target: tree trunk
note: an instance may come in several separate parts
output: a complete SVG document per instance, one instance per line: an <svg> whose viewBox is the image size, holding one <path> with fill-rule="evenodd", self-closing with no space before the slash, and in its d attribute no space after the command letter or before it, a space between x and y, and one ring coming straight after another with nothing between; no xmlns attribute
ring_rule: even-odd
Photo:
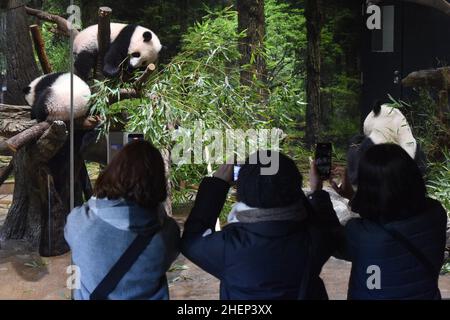
<svg viewBox="0 0 450 320"><path fill-rule="evenodd" d="M51 256L63 254L69 250L63 234L66 217L69 212L70 187L69 172L69 149L66 125L60 121L56 121L46 130L42 136L37 136L23 146L14 154L13 161L15 184L12 204L4 224L0 230L0 239L25 239L44 256ZM8 8L0 14L0 44L2 48L1 52L6 58L6 77L8 81L6 96L6 102L17 105L24 104L22 89L40 74L35 62L25 9L21 1L11 0L7 4ZM0 121L2 129L14 131L19 125L15 126L6 119ZM77 183L75 187L76 193L75 197L77 206L82 203L81 184ZM75 157L75 177L79 176L83 162L80 156ZM19 106L18 111L9 118L20 118L26 110L21 111ZM80 141L76 141L76 155L80 155L79 150Z"/></svg>
<svg viewBox="0 0 450 320"><path fill-rule="evenodd" d="M8 0L6 4L6 9L2 9L0 13L0 59L4 61L6 65L6 78L7 90L4 97L4 103L21 105L26 103L22 90L34 79L39 75L39 70L36 64L34 56L27 17L22 0Z"/></svg>
<svg viewBox="0 0 450 320"><path fill-rule="evenodd" d="M306 118L306 133L305 137L306 143L309 147L313 146L318 140L320 136L320 117L321 113L320 106L320 87L321 83L320 72L321 59L320 54L321 32L321 0L306 0L305 14L306 18L307 36L307 70L306 93L307 97Z"/></svg>
<svg viewBox="0 0 450 320"><path fill-rule="evenodd" d="M239 49L241 56L240 66L242 67L240 78L241 84L250 86L253 82L253 77L256 76L256 79L265 82L266 78L266 65L264 57L265 16L264 15L264 0L237 0L238 22L238 32L246 31L246 36L239 42Z"/></svg>

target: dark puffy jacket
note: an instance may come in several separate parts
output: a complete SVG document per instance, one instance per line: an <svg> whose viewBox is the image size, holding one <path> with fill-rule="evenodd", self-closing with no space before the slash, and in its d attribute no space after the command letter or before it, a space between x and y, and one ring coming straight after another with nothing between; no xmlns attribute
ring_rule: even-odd
<svg viewBox="0 0 450 320"><path fill-rule="evenodd" d="M351 219L345 227L347 242L347 254L352 263L352 268L347 299L441 299L437 281L440 269L443 263L446 238L447 215L440 203L434 200L428 199L426 211L422 214L402 221L397 221L386 224L384 228L392 229L403 236L421 254L425 256L434 269L433 275L411 252L401 241L397 240L376 223L365 219ZM372 265L380 267L380 289L368 289L367 280L374 272L367 269Z"/></svg>
<svg viewBox="0 0 450 320"><path fill-rule="evenodd" d="M327 193L321 191L315 193L309 198L313 205L325 217L322 224L323 229L313 228L308 221L297 222L291 221L272 221L252 223L232 223L225 227L219 232L214 232L214 227L225 200L229 187L227 183L217 178L205 178L201 183L193 209L186 223L182 239L182 253L189 259L200 267L220 280L220 298L237 300L250 299L297 299L306 262L306 256L308 251L307 238L310 233L314 249L315 258L311 267L312 275L305 299L327 299L327 294L324 285L319 276L321 268L331 255L334 247L333 241L329 239L329 234L326 230L328 225L338 224L336 217L325 215L332 212L332 207L315 205L315 203L331 204ZM212 234L204 235L206 229L212 229Z"/></svg>

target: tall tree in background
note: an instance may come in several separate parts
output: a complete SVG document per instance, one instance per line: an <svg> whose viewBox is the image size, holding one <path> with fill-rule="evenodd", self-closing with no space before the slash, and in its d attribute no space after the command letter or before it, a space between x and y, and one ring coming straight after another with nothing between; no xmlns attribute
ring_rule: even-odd
<svg viewBox="0 0 450 320"><path fill-rule="evenodd" d="M66 252L70 249L64 239L63 230L66 216L69 211L69 169L67 135L66 126L61 122L54 122L37 141L31 141L20 148L13 156L12 163L14 178L14 189L13 200L4 224L0 229L0 239L25 239L44 256L58 255ZM8 0L6 4L2 3L0 14L0 46L2 50L0 54L6 56L6 72L7 80L6 103L18 105L25 104L24 95L22 91L32 80L41 75L35 61L29 29L28 17L26 13L23 0ZM0 124L2 136L8 138L9 131L2 125L4 119L0 119ZM76 195L77 204L81 204L81 195L78 191ZM76 191L81 189L76 187Z"/></svg>
<svg viewBox="0 0 450 320"><path fill-rule="evenodd" d="M35 61L26 13L22 0L7 0L2 6L0 13L0 44L1 54L6 64L6 73L7 89L4 103L21 105L26 103L24 97L22 90L25 87L40 74L40 73Z"/></svg>
<svg viewBox="0 0 450 320"><path fill-rule="evenodd" d="M321 61L320 54L321 32L322 23L321 0L306 0L305 10L307 34L307 59L306 63L307 67L306 93L307 97L306 118L306 142L309 147L315 144L318 140L320 132L320 117L321 113L320 108L320 88L321 84L320 71Z"/></svg>
<svg viewBox="0 0 450 320"><path fill-rule="evenodd" d="M239 45L239 50L241 54L241 58L240 65L243 66L240 76L241 83L245 85L250 85L255 74L258 80L265 81L266 73L266 65L263 52L264 52L265 21L264 10L264 0L237 0L236 6L238 13L238 31L241 32L246 30L246 35L241 41Z"/></svg>

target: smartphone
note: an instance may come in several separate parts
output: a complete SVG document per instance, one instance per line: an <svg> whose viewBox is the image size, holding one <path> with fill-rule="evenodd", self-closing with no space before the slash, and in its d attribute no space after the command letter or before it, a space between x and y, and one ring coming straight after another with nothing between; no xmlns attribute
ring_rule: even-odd
<svg viewBox="0 0 450 320"><path fill-rule="evenodd" d="M315 153L315 161L318 171L319 175L322 180L326 180L330 178L331 173L332 157L332 144L330 143L317 143Z"/></svg>
<svg viewBox="0 0 450 320"><path fill-rule="evenodd" d="M234 165L233 177L233 181L237 181L240 169L241 169L241 166L239 165Z"/></svg>
<svg viewBox="0 0 450 320"><path fill-rule="evenodd" d="M138 140L144 140L144 135L142 134L135 134L137 133L131 134L132 133L128 134L128 143Z"/></svg>

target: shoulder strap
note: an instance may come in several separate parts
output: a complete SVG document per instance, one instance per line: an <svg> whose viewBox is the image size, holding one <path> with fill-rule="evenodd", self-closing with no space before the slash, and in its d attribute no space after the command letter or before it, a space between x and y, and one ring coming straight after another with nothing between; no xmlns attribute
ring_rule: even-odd
<svg viewBox="0 0 450 320"><path fill-rule="evenodd" d="M90 295L90 300L103 300L107 299L108 295L113 291L125 274L129 271L135 262L150 243L153 237L159 229L159 227L152 230L154 231L147 235L138 235L135 239L107 274Z"/></svg>
<svg viewBox="0 0 450 320"><path fill-rule="evenodd" d="M416 258L425 269L430 277L432 279L437 281L439 274L439 272L436 268L425 255L406 238L406 237L396 230L388 228L380 224L378 225L393 238L396 240Z"/></svg>

